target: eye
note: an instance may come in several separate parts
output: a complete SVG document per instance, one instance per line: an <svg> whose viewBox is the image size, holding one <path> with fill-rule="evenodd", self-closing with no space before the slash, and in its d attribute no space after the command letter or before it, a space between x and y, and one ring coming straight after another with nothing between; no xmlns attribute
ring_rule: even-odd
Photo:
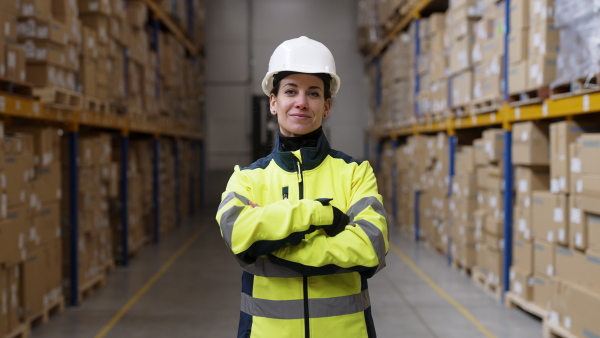
<svg viewBox="0 0 600 338"><path fill-rule="evenodd" d="M311 92L308 94L312 97L316 98L320 97L320 93L315 91L316 92Z"/></svg>
<svg viewBox="0 0 600 338"><path fill-rule="evenodd" d="M284 93L287 95L291 95L295 94L295 91L292 89L286 89Z"/></svg>

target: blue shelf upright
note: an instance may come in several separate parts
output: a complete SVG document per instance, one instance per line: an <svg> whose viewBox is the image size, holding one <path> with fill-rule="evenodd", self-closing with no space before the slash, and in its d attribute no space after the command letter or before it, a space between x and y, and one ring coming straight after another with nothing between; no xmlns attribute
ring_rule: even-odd
<svg viewBox="0 0 600 338"><path fill-rule="evenodd" d="M69 182L69 226L70 224L69 234L70 278L70 304L73 306L79 306L79 266L78 241L79 237L78 224L79 217L78 212L79 208L78 203L79 193L78 180L79 176L77 159L78 155L78 133L76 130L69 132Z"/></svg>
<svg viewBox="0 0 600 338"><path fill-rule="evenodd" d="M122 256L121 261L122 265L126 267L129 265L129 251L128 247L129 231L129 227L128 222L129 218L128 201L129 192L128 181L128 167L129 145L129 138L126 134L121 136L121 182L120 180L121 188L121 206L122 204L121 216Z"/></svg>
<svg viewBox="0 0 600 338"><path fill-rule="evenodd" d="M457 143L458 139L454 134L449 137L449 168L448 187L448 191L447 198L450 199L453 193L453 188L452 184L455 173L455 160ZM452 237L448 236L447 252L448 264L451 265L453 260L452 250L451 250L453 242L452 241ZM449 227L453 227L457 225L448 223Z"/></svg>

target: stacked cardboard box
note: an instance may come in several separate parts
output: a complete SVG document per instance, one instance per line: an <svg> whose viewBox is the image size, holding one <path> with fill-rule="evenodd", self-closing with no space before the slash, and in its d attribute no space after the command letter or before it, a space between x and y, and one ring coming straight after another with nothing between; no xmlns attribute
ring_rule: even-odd
<svg viewBox="0 0 600 338"><path fill-rule="evenodd" d="M548 123L531 121L513 124L512 141L512 160L515 167L515 203L513 211L514 216L513 249L513 264L510 277L511 283L511 291L523 298L545 308L548 300L548 292L540 292L549 285L552 274L552 263L553 247L560 236L564 240L565 228L558 226L564 223L557 223L555 228L552 216L559 217L558 213L553 213L555 207L566 201L559 198L558 205L554 205L555 200L553 195L548 192L549 186L549 146ZM561 229L560 233L553 231Z"/></svg>
<svg viewBox="0 0 600 338"><path fill-rule="evenodd" d="M498 2L486 3L481 20L476 23L475 30L475 42L472 51L471 57L474 64L474 70L473 103L480 103L489 102L495 104L501 100L503 92L502 85L504 77L504 64L503 59L504 55L505 9L505 5L503 1Z"/></svg>
<svg viewBox="0 0 600 338"><path fill-rule="evenodd" d="M445 13L434 13L428 18L420 19L420 51L418 61L418 72L420 78L418 100L418 115L422 117L429 115L433 115L439 118L444 116L447 106L448 99L447 78L446 73L448 65L447 42L445 31L446 18Z"/></svg>
<svg viewBox="0 0 600 338"><path fill-rule="evenodd" d="M74 91L78 90L77 75L79 68L79 60L78 55L79 43L78 36L68 29L73 29L73 23L76 19L78 12L77 3L65 0L42 1L38 0L28 0L21 3L18 28L19 43L26 56L27 61L26 72L27 81L38 87L52 87L65 88Z"/></svg>
<svg viewBox="0 0 600 338"><path fill-rule="evenodd" d="M465 269L470 269L476 264L475 217L475 213L477 209L477 180L475 166L475 151L473 146L461 146L457 151L455 155L455 174L452 180L452 192L449 203L452 244L452 255L455 265Z"/></svg>
<svg viewBox="0 0 600 338"><path fill-rule="evenodd" d="M0 37L0 77L6 79L16 81L26 81L25 64L25 55L22 49L18 48L17 41L17 18L20 8L20 2L12 0L1 3L0 6Z"/></svg>
<svg viewBox="0 0 600 338"><path fill-rule="evenodd" d="M529 45L529 36L530 22L529 18L530 0L525 0L521 1L515 1L511 2L509 11L511 30L508 39L509 60L508 79L508 88L510 93L524 92L528 89L527 80Z"/></svg>
<svg viewBox="0 0 600 338"><path fill-rule="evenodd" d="M504 184L503 163L502 159L504 147L503 137L505 133L500 129L488 129L483 132L483 137L475 140L473 144L475 155L475 166L477 185L477 209L474 214L475 222L476 256L476 267L487 279L488 285L500 287L502 279L502 258L504 248L503 231L503 219L504 215L503 198Z"/></svg>
<svg viewBox="0 0 600 338"><path fill-rule="evenodd" d="M552 187L557 196L568 196L568 211L565 215L568 226L568 234L565 245L555 247L554 268L556 283L549 305L551 322L562 327L577 336L596 335L600 333L600 327L596 320L591 320L587 313L600 307L600 238L599 225L600 206L598 178L600 174L598 170L598 160L600 153L600 134L582 133L586 127L571 121L554 124L552 135L553 141L551 166L553 173L560 172L565 175L557 175L559 183L553 183ZM570 157L570 172L564 172L565 161ZM566 145L577 137L577 141L571 143L567 151ZM563 179L571 183L560 184Z"/></svg>
<svg viewBox="0 0 600 338"><path fill-rule="evenodd" d="M475 39L475 26L482 14L482 2L474 0L451 1L446 17L446 32L449 43L449 69L452 86L452 91L450 95L451 108L458 108L463 107L471 102L473 91L473 67L472 52Z"/></svg>
<svg viewBox="0 0 600 338"><path fill-rule="evenodd" d="M395 152L393 148L392 142L386 142L382 147L380 169L377 174L377 180L382 183L377 184L381 186L380 193L382 195L383 201L384 206L389 206L390 214L392 209L394 188L393 186L394 178L394 168L396 164L396 159Z"/></svg>
<svg viewBox="0 0 600 338"><path fill-rule="evenodd" d="M153 155L152 142L149 140L136 140L130 143L131 151L136 158L135 160L138 165L138 170L140 174L142 195L137 197L137 198L141 200L141 214L144 230L144 232L148 238L152 238L154 222L153 207L154 203L153 198Z"/></svg>
<svg viewBox="0 0 600 338"><path fill-rule="evenodd" d="M78 240L79 270L78 282L80 287L104 276L108 267L114 264L109 212L109 196L116 193L117 172L113 169L114 165L111 162L112 147L110 134L84 135L80 137L78 147L78 222L79 236ZM70 230L69 217L70 213L68 181L63 183L63 193L65 193L65 201L62 205L63 235L64 254L63 260L65 275L65 287L70 285L69 267L71 263L69 242ZM68 177L69 173L68 160L66 156L68 152L68 143L63 139L63 177ZM72 297L79 297L79 295L68 295Z"/></svg>
<svg viewBox="0 0 600 338"><path fill-rule="evenodd" d="M169 139L161 139L159 153L159 183L160 195L159 200L160 208L160 233L164 234L168 233L174 229L176 225L176 221L175 188L175 162L173 141Z"/></svg>
<svg viewBox="0 0 600 338"><path fill-rule="evenodd" d="M30 127L11 128L5 137L1 126L3 145L1 150L3 167L2 176L2 197L0 231L0 272L0 293L5 305L0 312L0 334L5 334L13 330L21 323L30 319L62 299L61 244L60 211L59 203L61 198L59 145L57 130L50 128ZM40 279L41 274L46 278Z"/></svg>

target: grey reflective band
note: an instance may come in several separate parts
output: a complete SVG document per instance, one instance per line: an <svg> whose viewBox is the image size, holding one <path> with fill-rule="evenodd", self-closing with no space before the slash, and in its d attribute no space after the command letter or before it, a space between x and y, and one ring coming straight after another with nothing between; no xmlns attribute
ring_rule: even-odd
<svg viewBox="0 0 600 338"><path fill-rule="evenodd" d="M375 212L386 218L387 223L387 215L383 206L376 197L371 196L367 197L361 199L349 208L346 213L349 217L351 221L352 220L365 209L370 206Z"/></svg>
<svg viewBox="0 0 600 338"><path fill-rule="evenodd" d="M383 235L380 229L370 222L363 220L359 220L352 223L358 224L361 228L368 236L375 251L377 255L379 263L378 267L376 271L381 270L385 265L385 258L386 254L385 247L385 243Z"/></svg>
<svg viewBox="0 0 600 338"><path fill-rule="evenodd" d="M229 192L227 195L220 204L218 208L218 210L219 210L232 200L235 198L239 199L244 205L248 205L249 204L249 200L245 197L241 195L234 192Z"/></svg>
<svg viewBox="0 0 600 338"><path fill-rule="evenodd" d="M232 237L233 227L242 210L246 207L243 206L233 206L223 213L221 217L220 225L222 230L222 234L225 241L230 248L233 246L231 241Z"/></svg>
<svg viewBox="0 0 600 338"><path fill-rule="evenodd" d="M304 303L302 299L292 300L270 300L254 298L246 294L242 293L241 302L241 311L253 316L277 319L304 319ZM347 296L328 298L321 298L309 299L309 314L310 318L318 318L338 316L352 314L362 312L370 307L370 300L368 290L361 291L361 293Z"/></svg>
<svg viewBox="0 0 600 338"><path fill-rule="evenodd" d="M302 277L302 274L286 267L273 263L267 258L262 257L258 257L255 263L251 265L244 268L245 271L254 275L262 277L268 277L289 278Z"/></svg>

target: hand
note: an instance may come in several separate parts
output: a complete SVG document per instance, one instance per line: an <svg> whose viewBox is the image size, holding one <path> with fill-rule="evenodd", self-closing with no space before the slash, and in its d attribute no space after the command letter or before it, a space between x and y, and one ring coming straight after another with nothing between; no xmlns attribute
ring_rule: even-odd
<svg viewBox="0 0 600 338"><path fill-rule="evenodd" d="M250 201L249 200L249 204L252 208L259 207L260 207L260 205L256 203L254 203Z"/></svg>
<svg viewBox="0 0 600 338"><path fill-rule="evenodd" d="M332 206L334 218L333 223L324 227L324 230L328 236L333 237L342 232L349 223L350 221L349 217L339 209L334 206Z"/></svg>

